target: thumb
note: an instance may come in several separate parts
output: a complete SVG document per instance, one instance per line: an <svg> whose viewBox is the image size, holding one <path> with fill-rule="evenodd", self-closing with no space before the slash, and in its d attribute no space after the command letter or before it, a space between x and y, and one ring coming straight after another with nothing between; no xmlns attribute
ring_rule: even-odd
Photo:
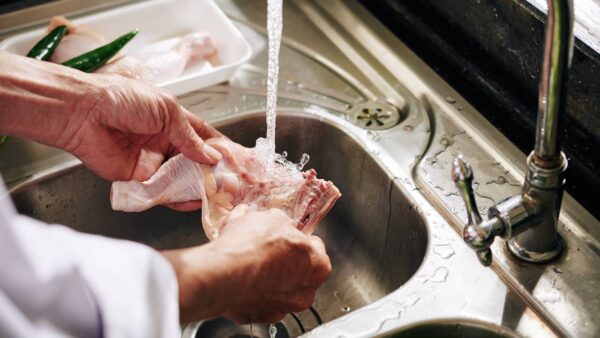
<svg viewBox="0 0 600 338"><path fill-rule="evenodd" d="M183 112L184 110L177 104L177 113L171 115L172 118L170 128L165 129L164 132L171 143L183 154L194 161L203 164L214 164L219 161L222 157L221 153L211 146L205 143L203 139L199 136L197 134Z"/></svg>

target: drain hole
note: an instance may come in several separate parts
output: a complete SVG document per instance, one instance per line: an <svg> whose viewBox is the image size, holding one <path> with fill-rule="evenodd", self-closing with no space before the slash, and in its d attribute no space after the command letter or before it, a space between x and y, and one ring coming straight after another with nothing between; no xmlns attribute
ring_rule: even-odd
<svg viewBox="0 0 600 338"><path fill-rule="evenodd" d="M182 338L265 338L269 338L269 324L252 324L252 330L249 325L239 325L232 321L225 318L217 318L212 320L207 320L200 322L189 324L185 327L182 334ZM291 337L287 325L283 322L279 322L274 325L277 329L276 338L287 338Z"/></svg>
<svg viewBox="0 0 600 338"><path fill-rule="evenodd" d="M189 324L184 327L181 338L270 338L268 324L252 324L252 331L249 325L239 325L232 321L225 318L218 318ZM281 321L274 324L277 330L275 338L286 338L299 336L323 324L321 317L315 308L311 306L309 310L299 313L290 313Z"/></svg>
<svg viewBox="0 0 600 338"><path fill-rule="evenodd" d="M353 122L359 127L370 130L382 130L391 128L400 123L402 116L401 110L392 104L382 100L375 100L362 103L359 105L354 107L352 117Z"/></svg>

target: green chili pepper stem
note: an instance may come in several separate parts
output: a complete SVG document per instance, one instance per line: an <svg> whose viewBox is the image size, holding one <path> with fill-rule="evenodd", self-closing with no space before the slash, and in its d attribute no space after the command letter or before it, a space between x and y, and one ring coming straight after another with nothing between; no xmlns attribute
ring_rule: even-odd
<svg viewBox="0 0 600 338"><path fill-rule="evenodd" d="M140 29L136 29L126 34L105 45L71 59L62 63L63 65L86 72L91 72L103 65L119 52L131 39L136 36Z"/></svg>
<svg viewBox="0 0 600 338"><path fill-rule="evenodd" d="M0 147L1 147L5 144L7 143L9 137L6 135L0 135Z"/></svg>
<svg viewBox="0 0 600 338"><path fill-rule="evenodd" d="M55 28L37 43L29 52L26 56L36 59L45 61L49 60L53 53L55 49L58 45L64 36L67 30L66 26L62 25Z"/></svg>

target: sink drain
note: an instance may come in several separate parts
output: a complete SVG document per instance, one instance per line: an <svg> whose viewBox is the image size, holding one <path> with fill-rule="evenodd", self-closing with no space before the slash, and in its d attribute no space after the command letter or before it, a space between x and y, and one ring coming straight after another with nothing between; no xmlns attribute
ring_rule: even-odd
<svg viewBox="0 0 600 338"><path fill-rule="evenodd" d="M382 130L391 128L400 123L402 117L401 110L386 101L380 100L369 101L354 106L352 110L352 119L353 123L362 128L370 130Z"/></svg>
<svg viewBox="0 0 600 338"><path fill-rule="evenodd" d="M269 324L252 324L252 328L248 325L239 325L232 321L224 318L218 318L211 320L207 320L195 323L185 325L182 335L182 338L269 338ZM283 322L279 322L274 325L277 329L276 338L288 338L292 337L289 333L286 324Z"/></svg>
<svg viewBox="0 0 600 338"><path fill-rule="evenodd" d="M185 325L182 332L182 338L270 338L268 324L252 324L252 329L247 325L239 325L228 319L220 317L220 318L191 323ZM290 313L281 321L274 324L277 330L275 338L287 338L300 336L315 327L322 324L321 318L315 309L312 306L310 309L300 313Z"/></svg>

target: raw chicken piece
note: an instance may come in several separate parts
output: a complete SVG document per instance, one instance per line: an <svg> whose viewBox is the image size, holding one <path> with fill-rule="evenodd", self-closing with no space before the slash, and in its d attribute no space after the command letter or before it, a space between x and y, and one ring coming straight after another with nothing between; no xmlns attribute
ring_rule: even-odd
<svg viewBox="0 0 600 338"><path fill-rule="evenodd" d="M194 32L181 37L173 47L166 51L141 52L132 55L141 61L145 66L151 83L158 83L176 78L181 75L189 63L204 60L216 54L216 47L210 36L205 32Z"/></svg>
<svg viewBox="0 0 600 338"><path fill-rule="evenodd" d="M100 34L91 30L85 25L74 25L67 19L61 16L52 17L48 30L49 32L58 26L64 25L67 26L67 33L58 45L50 59L51 62L57 63L61 63L94 49L106 43L107 43L106 39Z"/></svg>
<svg viewBox="0 0 600 338"><path fill-rule="evenodd" d="M117 57L103 66L97 69L95 72L102 73L115 73L128 78L140 80L145 81L149 83L153 83L150 76L146 66L142 62L136 58L131 56L125 55L117 56Z"/></svg>
<svg viewBox="0 0 600 338"><path fill-rule="evenodd" d="M341 195L333 183L316 178L316 172L312 169L302 173L290 164L285 165L277 164L265 159L258 148L246 148L225 138L214 138L206 141L223 155L223 159L213 166L199 164L181 155L176 156L165 162L157 172L146 182L114 182L111 191L111 202L113 209L127 211L141 211L160 204L197 200L202 199L202 222L208 238L212 240L218 237L228 216L243 214L247 210L262 210L276 207L287 213L289 217L296 221L299 229L306 233L312 233L318 223L327 213Z"/></svg>
<svg viewBox="0 0 600 338"><path fill-rule="evenodd" d="M154 84L173 79L182 74L187 66L192 63L207 60L214 64L218 63L217 51L214 42L206 32L195 32L184 35L169 49L165 51L156 51L140 52L129 56L119 55L105 65L95 71L101 73L116 73L126 77L142 80ZM50 62L61 63L107 43L106 39L100 34L83 25L75 25L64 17L60 16L52 18L48 29L49 31L60 25L66 25L68 29L67 34L63 38L50 59Z"/></svg>

